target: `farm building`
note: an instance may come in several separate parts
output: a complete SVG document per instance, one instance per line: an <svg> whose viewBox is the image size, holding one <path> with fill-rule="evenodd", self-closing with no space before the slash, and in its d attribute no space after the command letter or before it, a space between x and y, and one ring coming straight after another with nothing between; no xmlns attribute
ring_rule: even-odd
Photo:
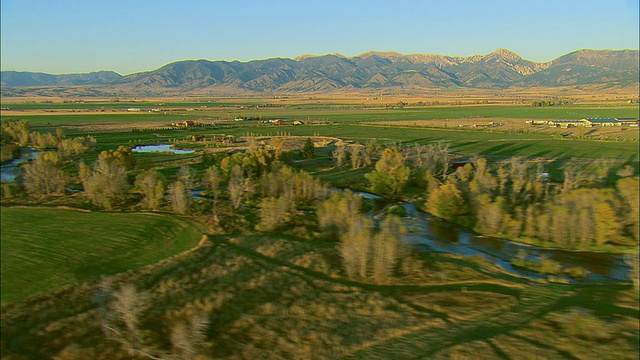
<svg viewBox="0 0 640 360"><path fill-rule="evenodd" d="M535 125L541 125L548 124L548 126L565 128L574 127L612 126L630 125L628 126L638 126L638 119L634 118L584 118L579 120L527 120L525 123Z"/></svg>
<svg viewBox="0 0 640 360"><path fill-rule="evenodd" d="M192 120L186 120L186 121L174 123L172 123L173 126L182 127L188 127L196 125L196 122Z"/></svg>
<svg viewBox="0 0 640 360"><path fill-rule="evenodd" d="M616 118L622 125L637 126L638 126L639 122L640 121L636 118Z"/></svg>
<svg viewBox="0 0 640 360"><path fill-rule="evenodd" d="M559 127L563 128L574 127L582 126L584 127L588 127L592 126L589 122L584 119L580 119L582 120L551 120L547 122L551 126Z"/></svg>
<svg viewBox="0 0 640 360"><path fill-rule="evenodd" d="M622 125L622 122L618 121L618 119L614 118L586 118L581 120L587 123L591 126L618 126Z"/></svg>

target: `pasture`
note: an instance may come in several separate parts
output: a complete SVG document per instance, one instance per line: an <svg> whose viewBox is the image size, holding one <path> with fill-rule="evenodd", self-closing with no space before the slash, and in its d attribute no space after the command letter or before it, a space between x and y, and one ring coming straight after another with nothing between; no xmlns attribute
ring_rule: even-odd
<svg viewBox="0 0 640 360"><path fill-rule="evenodd" d="M94 213L69 210L37 208L1 208L2 240L1 244L2 262L2 304L21 301L31 296L43 294L61 287L97 280L101 277L140 268L157 262L191 248L198 243L200 236L196 228L181 220L168 215L137 213Z"/></svg>
<svg viewBox="0 0 640 360"><path fill-rule="evenodd" d="M500 272L479 259L458 257L429 252L421 255L421 266L409 261L403 275L386 285L345 278L336 260L334 244L275 236L250 236L215 236L194 251L144 269L114 276L113 283L134 285L144 299L139 325L146 335L165 349L175 325L197 314L206 314L208 325L199 348L204 353L228 359L265 358L391 358L396 359L437 358L522 358L534 354L549 358L599 358L634 359L637 353L638 312L628 286L606 285L595 288L529 282ZM73 354L80 358L117 358L113 343L104 338L97 312L102 311L93 299L101 291L97 283L82 287L75 287L56 297L36 298L3 307L3 342L6 350L30 358L45 358Z"/></svg>
<svg viewBox="0 0 640 360"><path fill-rule="evenodd" d="M276 357L281 358L522 358L535 354L547 358L637 358L638 310L636 290L629 283L559 284L551 278L529 279L507 272L481 256L464 256L405 248L392 278L378 284L367 278L347 276L337 244L311 235L317 230L303 209L298 212L300 227L256 234L253 229L258 215L252 202L234 212L221 201L220 219L235 225L217 228L205 219L210 199L193 201L196 210L185 218L166 213L116 212L93 212L54 208L5 207L33 203L87 207L88 200L80 196L28 199L19 193L0 208L2 236L2 352L26 358L124 358L123 352L103 332L106 313L114 310L106 302L122 284L134 285L142 304L138 317L141 333L162 353L173 350L174 330L194 317L204 316L207 323L198 351L227 359ZM341 103L329 104L298 103L258 108L258 100L245 100L189 111L177 109L202 104L197 102L167 102L168 114L121 111L128 107L145 107L158 101L119 103L115 112L100 112L97 104L53 104L51 113L45 113L49 104L26 104L9 115L3 111L2 119L26 119L34 131L53 132L60 126L67 137L92 135L98 146L80 159L91 165L101 151L124 146L165 143L196 150L194 154L135 153L137 167L129 173L129 181L142 170L154 169L171 179L185 162L200 174L214 161L211 153L241 151L253 143L271 144L272 136L282 140L292 167L306 170L332 186L368 189L364 175L372 168L335 168L331 154L339 141L366 143L372 139L381 144L411 145L447 142L457 158L481 155L495 161L514 156L537 157L556 180L561 181L563 163L569 159L607 159L618 164L631 164L638 173L638 130L627 127L623 139L596 138L577 132L567 136L564 131L526 131L521 128L477 128L453 126L457 121L488 122L506 118L522 124L525 119L577 119L585 117L637 117L638 105L583 105L556 107L488 106L377 108ZM308 136L317 143L314 159L302 160L297 153ZM300 119L306 124L277 126L260 119ZM171 121L198 120L205 125L174 129ZM234 116L256 117L261 120L231 121ZM112 289L97 282L108 275ZM232 144L216 141L232 134ZM208 227L206 239L196 227ZM138 205L122 209L138 210Z"/></svg>

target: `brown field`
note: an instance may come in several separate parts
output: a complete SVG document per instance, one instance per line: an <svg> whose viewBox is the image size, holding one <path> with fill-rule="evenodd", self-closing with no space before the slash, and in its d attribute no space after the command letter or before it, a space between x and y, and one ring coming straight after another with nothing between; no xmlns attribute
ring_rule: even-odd
<svg viewBox="0 0 640 360"><path fill-rule="evenodd" d="M214 96L194 92L187 96L162 96L141 98L116 96L110 97L91 97L83 96L81 92L92 87L69 87L68 94L61 96L54 93L49 96L30 95L0 98L3 105L7 105L28 102L50 101L54 103L59 103L71 99L81 99L87 102L107 102L116 99L122 102L186 102L207 99L228 103L263 102L289 104L348 104L383 105L391 103L404 102L410 103L419 102L431 102L438 101L441 105L482 104L504 105L527 104L535 100L543 100L555 98L571 98L587 104L608 104L625 103L629 100L638 101L639 86L635 86L619 88L607 88L603 85L588 85L586 86L522 88L496 89L468 89L464 88L444 89L377 89L354 91L337 91L330 93L275 93L271 95L246 93L235 96ZM74 95L74 89L78 94Z"/></svg>

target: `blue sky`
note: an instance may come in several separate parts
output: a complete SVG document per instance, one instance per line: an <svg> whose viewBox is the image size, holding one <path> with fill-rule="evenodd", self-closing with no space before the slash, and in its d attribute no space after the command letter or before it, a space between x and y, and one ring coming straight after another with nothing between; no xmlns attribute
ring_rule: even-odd
<svg viewBox="0 0 640 360"><path fill-rule="evenodd" d="M461 56L490 53L498 48L507 48L532 61L543 62L582 48L597 49L639 49L639 0L384 0L296 0L103 0L1 0L1 70L34 71L52 73L76 73L103 70L112 70L122 74L155 69L173 61L188 59L233 60L243 61L276 57L293 57L304 54L340 53L347 56L353 56L370 50L395 51L402 53L432 53Z"/></svg>

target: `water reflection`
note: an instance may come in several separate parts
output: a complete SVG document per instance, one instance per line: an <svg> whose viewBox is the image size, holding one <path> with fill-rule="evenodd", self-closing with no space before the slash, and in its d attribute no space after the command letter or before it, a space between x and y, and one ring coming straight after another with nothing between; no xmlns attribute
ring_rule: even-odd
<svg viewBox="0 0 640 360"><path fill-rule="evenodd" d="M0 181L4 183L10 183L15 182L16 178L20 173L20 165L32 159L36 159L38 155L38 151L35 149L28 148L30 149L21 149L21 156L18 158L6 163L0 167Z"/></svg>
<svg viewBox="0 0 640 360"><path fill-rule="evenodd" d="M409 230L406 241L413 244L436 251L468 256L480 255L509 272L531 278L544 278L545 275L512 266L511 261L524 254L526 260L538 262L548 258L561 263L563 269L580 267L588 271L587 282L618 281L629 281L631 269L625 260L627 255L622 254L602 253L545 248L494 237L479 235L470 230L463 227L435 217L423 212L417 211L414 204L404 204L408 216L402 219ZM377 199L376 195L367 194L366 199ZM572 282L578 282L563 275L559 277ZM362 195L367 193L355 192Z"/></svg>
<svg viewBox="0 0 640 360"><path fill-rule="evenodd" d="M161 144L159 145L151 145L137 146L131 149L134 152L142 153L155 152L171 152L175 154L189 154L194 153L194 150L178 149L173 148L170 144Z"/></svg>

